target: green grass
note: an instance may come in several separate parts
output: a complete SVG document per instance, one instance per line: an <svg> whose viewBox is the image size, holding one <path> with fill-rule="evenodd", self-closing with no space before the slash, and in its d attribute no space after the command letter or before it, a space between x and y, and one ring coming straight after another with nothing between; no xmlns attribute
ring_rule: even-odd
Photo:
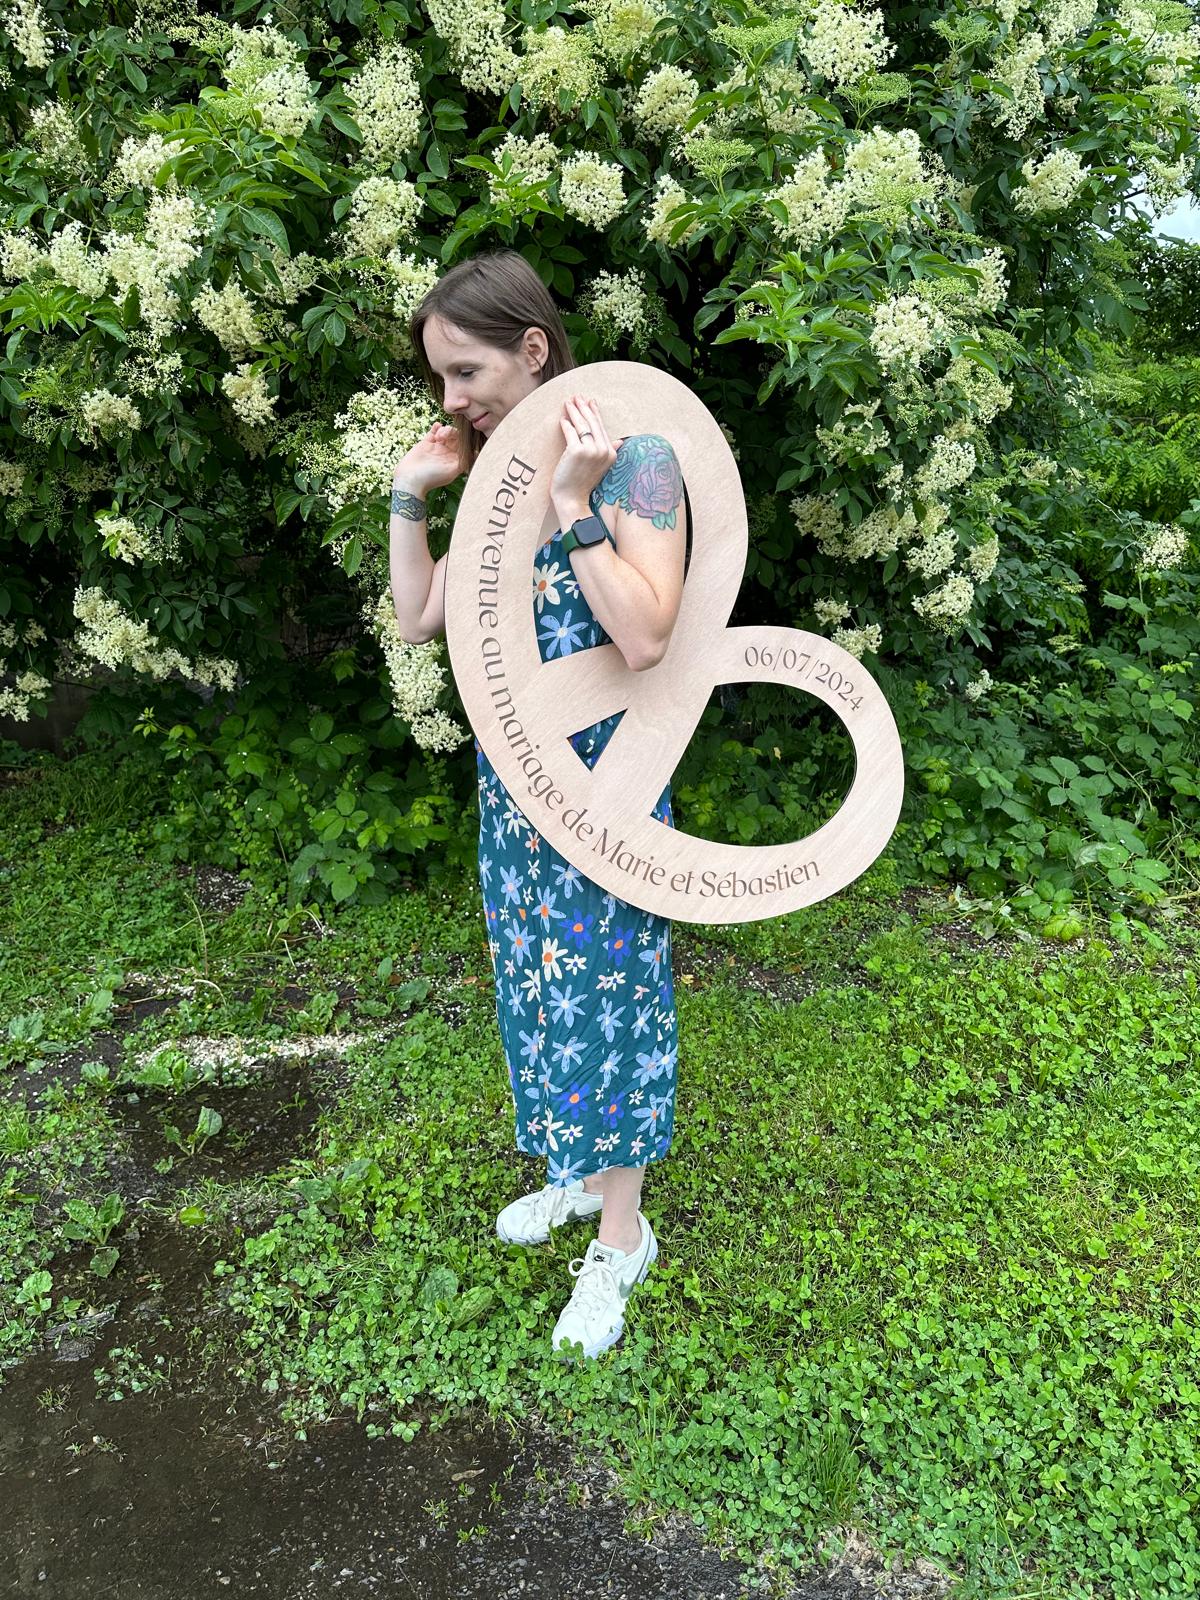
<svg viewBox="0 0 1200 1600"><path fill-rule="evenodd" d="M39 1050L103 1024L101 994L122 970L159 968L203 979L191 1001L130 1038L129 1048L189 1032L285 1033L405 1023L349 1054L346 1089L324 1114L306 1158L258 1185L259 1220L241 1241L211 1192L206 1227L225 1251L217 1270L242 1376L265 1384L294 1428L348 1405L370 1431L406 1432L473 1401L515 1424L534 1415L614 1464L645 1526L673 1508L696 1518L723 1546L782 1571L809 1562L822 1530L855 1522L878 1544L933 1559L959 1575L962 1596L1184 1597L1200 1585L1200 1343L1196 1221L1200 1184L1200 1027L1192 929L1115 944L1101 927L1068 949L1027 942L976 951L947 939L931 900L905 912L887 860L842 896L789 918L739 929L678 929L675 965L681 1034L679 1101L672 1153L648 1174L644 1204L660 1238L660 1262L632 1299L623 1344L581 1368L551 1358L548 1336L590 1232L573 1226L534 1252L499 1244L494 1213L543 1172L515 1152L476 885L409 893L379 908L284 914L264 891L221 920L199 910L167 868L133 859L143 835L136 804L72 808L69 768L54 768L1 803L0 891L17 911L17 933L0 961L3 1018L44 1013ZM814 993L780 1004L746 986L746 964L806 977ZM51 1166L101 1121L41 1130ZM273 1005L285 980L327 1000L289 1016ZM14 1231L23 1260L53 1260L54 1247ZM74 1092L98 1112L120 1074ZM37 1319L0 1292L0 1317L27 1328ZM77 825L43 839L39 818L62 814ZM337 983L357 986L356 1015L337 1007ZM30 1050L9 1043L12 1072Z"/></svg>

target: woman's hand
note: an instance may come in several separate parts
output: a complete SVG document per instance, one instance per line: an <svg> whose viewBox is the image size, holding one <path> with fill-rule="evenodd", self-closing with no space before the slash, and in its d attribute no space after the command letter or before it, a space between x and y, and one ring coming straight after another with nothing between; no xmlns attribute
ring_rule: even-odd
<svg viewBox="0 0 1200 1600"><path fill-rule="evenodd" d="M594 401L571 395L564 403L564 413L560 421L566 442L566 448L555 469L551 484L551 498L555 506L587 506L592 492L615 461L617 452L610 439L598 407Z"/></svg>
<svg viewBox="0 0 1200 1600"><path fill-rule="evenodd" d="M430 489L442 487L456 480L463 472L457 430L452 425L434 424L428 431L407 453L395 469L394 478L402 481L409 491L423 495Z"/></svg>

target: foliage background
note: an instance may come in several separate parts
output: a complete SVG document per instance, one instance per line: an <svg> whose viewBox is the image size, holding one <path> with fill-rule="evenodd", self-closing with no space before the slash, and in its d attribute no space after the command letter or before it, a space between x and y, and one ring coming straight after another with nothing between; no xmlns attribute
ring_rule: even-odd
<svg viewBox="0 0 1200 1600"><path fill-rule="evenodd" d="M558 297L580 363L622 355L671 367L691 384L732 438L750 510L752 553L738 615L830 630L880 675L903 725L912 793L896 848L914 871L960 877L981 897L1017 896L1052 929L1070 934L1081 895L1136 907L1190 892L1196 815L1194 477L1186 369L1170 389L1107 353L1106 338L1178 341L1195 256L1151 248L1147 215L1196 183L1199 35L1189 7L1064 1L892 6L681 4L674 0L443 4L236 5L218 19L180 3L70 8L19 0L4 13L0 422L5 710L35 715L56 676L99 677L85 735L146 750L170 778L157 849L287 871L289 893L382 899L417 853L468 858L470 773L438 649L403 645L387 597L385 488L394 463L437 415L412 370L406 318L440 269L497 244L521 248ZM784 837L826 812L849 777L841 732L758 685L715 704L677 779L683 825L742 840ZM433 528L444 544L456 505L452 489Z"/></svg>

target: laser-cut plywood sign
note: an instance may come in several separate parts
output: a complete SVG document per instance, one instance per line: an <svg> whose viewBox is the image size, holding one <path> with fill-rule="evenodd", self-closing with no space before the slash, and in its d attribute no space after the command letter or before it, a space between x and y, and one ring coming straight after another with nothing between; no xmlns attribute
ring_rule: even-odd
<svg viewBox="0 0 1200 1600"><path fill-rule="evenodd" d="M733 453L711 413L682 382L647 364L611 360L575 368L544 383L495 426L465 486L451 541L445 589L446 632L452 666L468 718L492 766L533 827L582 873L628 903L669 918L700 923L747 922L780 915L832 895L859 876L881 852L895 828L903 792L902 753L894 718L877 684L854 656L821 636L770 624L726 627L741 581L748 545L745 502ZM532 581L535 553L557 529L549 485L565 446L559 421L565 399L576 392L596 401L611 440L649 431L667 436L678 457L692 512L692 553L679 613L663 660L635 673L611 642L543 662L536 639ZM707 841L660 823L650 814L717 686L738 681L772 681L814 695L838 714L853 742L857 763L853 786L835 816L810 836L782 846L743 846ZM625 712L592 770L572 749L568 736L618 711Z"/></svg>

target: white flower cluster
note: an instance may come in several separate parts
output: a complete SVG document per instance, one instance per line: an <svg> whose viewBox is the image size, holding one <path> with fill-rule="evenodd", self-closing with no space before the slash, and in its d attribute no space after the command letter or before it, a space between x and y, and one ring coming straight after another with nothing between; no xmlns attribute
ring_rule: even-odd
<svg viewBox="0 0 1200 1600"><path fill-rule="evenodd" d="M422 261L413 254L403 254L397 248L388 255L386 262L389 281L393 287L392 313L406 328L413 314L438 281L438 269L436 263L428 260ZM408 348L413 349L409 341Z"/></svg>
<svg viewBox="0 0 1200 1600"><path fill-rule="evenodd" d="M0 690L0 716L8 717L16 721L28 721L32 703L41 699L52 682L31 669L16 676L15 687ZM0 662L0 672L4 668Z"/></svg>
<svg viewBox="0 0 1200 1600"><path fill-rule="evenodd" d="M601 83L601 71L594 52L593 35L585 28L565 29L555 25L539 31L527 26L523 35L524 56L517 63L517 75L522 86L523 98L536 108L545 109L552 122L575 115L574 109L564 114L558 110L559 90L569 91L574 106L595 95Z"/></svg>
<svg viewBox="0 0 1200 1600"><path fill-rule="evenodd" d="M985 427L1012 404L1014 390L988 369L966 355L958 355L951 360L944 375L935 383L935 393L938 399L945 399L953 391L969 409L977 426Z"/></svg>
<svg viewBox="0 0 1200 1600"><path fill-rule="evenodd" d="M651 138L662 137L684 126L694 109L700 86L694 76L673 64L668 64L655 69L645 78L630 108L630 115L644 134Z"/></svg>
<svg viewBox="0 0 1200 1600"><path fill-rule="evenodd" d="M547 134L542 132L527 139L510 131L503 140L489 151L489 158L502 167L508 157L509 171L507 177L488 174L488 190L490 202L500 205L517 186L545 189L559 165L559 152Z"/></svg>
<svg viewBox="0 0 1200 1600"><path fill-rule="evenodd" d="M788 504L798 533L802 539L812 539L825 553L832 553L840 538L843 523L841 514L832 496L824 495L793 496Z"/></svg>
<svg viewBox="0 0 1200 1600"><path fill-rule="evenodd" d="M397 388L381 388L352 395L345 411L335 416L335 426L341 432L325 491L335 511L350 501L389 492L395 466L442 415L423 384L414 378L403 380Z"/></svg>
<svg viewBox="0 0 1200 1600"><path fill-rule="evenodd" d="M913 373L918 369L922 360L942 343L948 331L944 318L928 303L915 294L893 295L875 305L872 312L871 347L886 377L898 372Z"/></svg>
<svg viewBox="0 0 1200 1600"><path fill-rule="evenodd" d="M949 632L964 621L969 614L974 600L974 586L970 578L959 572L953 572L940 587L912 601L913 610L934 626Z"/></svg>
<svg viewBox="0 0 1200 1600"><path fill-rule="evenodd" d="M108 555L132 565L141 560L151 559L161 561L174 554L177 548L177 540L172 540L170 546L160 530L142 527L128 516L112 513L97 517L96 524L102 538L104 549Z"/></svg>
<svg viewBox="0 0 1200 1600"><path fill-rule="evenodd" d="M763 198L782 203L788 216L785 223L774 222L781 239L795 242L802 249L812 248L840 232L850 214L885 214L900 224L912 204L932 202L947 186L947 178L939 158L923 150L917 132L911 128L892 131L877 125L847 148L841 176L834 180L825 154L819 147L798 162L789 181L769 190Z"/></svg>
<svg viewBox="0 0 1200 1600"><path fill-rule="evenodd" d="M270 260L281 285L277 290L269 281L264 291L266 298L283 305L292 305L316 283L325 265L321 259L305 252L289 257L277 248L271 250Z"/></svg>
<svg viewBox="0 0 1200 1600"><path fill-rule="evenodd" d="M780 203L786 212L786 220L771 219L778 237L785 242L794 243L801 250L810 249L837 235L845 224L852 195L850 188L830 183L828 162L823 150L817 149L799 161L788 180L765 192L762 200Z"/></svg>
<svg viewBox="0 0 1200 1600"><path fill-rule="evenodd" d="M559 184L560 201L564 211L596 229L604 229L621 214L624 205L623 170L619 164L603 160L585 151L563 160Z"/></svg>
<svg viewBox="0 0 1200 1600"><path fill-rule="evenodd" d="M909 570L917 572L927 579L937 576L952 566L957 555L958 543L957 535L953 527L939 524L922 529L926 536L924 542L911 549L905 557L905 564Z"/></svg>
<svg viewBox="0 0 1200 1600"><path fill-rule="evenodd" d="M232 276L221 289L216 291L210 283L203 284L193 298L192 308L201 324L218 339L224 348L234 354L259 345L262 335L255 318L253 304L238 282Z"/></svg>
<svg viewBox="0 0 1200 1600"><path fill-rule="evenodd" d="M233 691L237 677L237 664L224 658L200 657L191 660L172 647L162 645L153 635L145 622L138 622L98 588L80 588L75 591L73 614L84 624L74 642L78 650L113 670L125 665L156 680L163 680L173 671L208 686L215 682L224 690Z"/></svg>
<svg viewBox="0 0 1200 1600"><path fill-rule="evenodd" d="M424 115L413 50L395 42L384 45L347 83L345 91L363 136L362 159L367 165L388 167L414 147L421 138Z"/></svg>
<svg viewBox="0 0 1200 1600"><path fill-rule="evenodd" d="M26 469L21 463L12 460L0 459L0 497L14 497L20 494L24 484Z"/></svg>
<svg viewBox="0 0 1200 1600"><path fill-rule="evenodd" d="M518 60L505 39L506 15L503 0L425 0L425 7L435 32L447 43L455 71L463 87L478 94L506 95L518 74Z"/></svg>
<svg viewBox="0 0 1200 1600"><path fill-rule="evenodd" d="M152 188L158 171L166 161L179 153L181 146L177 144L168 145L160 133L154 132L142 139L128 137L124 140L117 158L105 180L105 189L111 196L118 196L135 187L148 190Z"/></svg>
<svg viewBox="0 0 1200 1600"><path fill-rule="evenodd" d="M819 424L816 429L817 440L829 453L837 465L857 467L881 451L886 451L892 443L891 434L883 419L877 415L881 402L878 398L871 402L846 405L837 420L829 428Z"/></svg>
<svg viewBox="0 0 1200 1600"><path fill-rule="evenodd" d="M414 183L383 176L366 178L354 191L350 213L346 222L346 254L351 255L383 256L403 237L410 236L415 229L422 207L420 195Z"/></svg>
<svg viewBox="0 0 1200 1600"><path fill-rule="evenodd" d="M692 198L675 179L668 174L663 174L656 180L654 196L645 221L645 235L649 242L672 248L670 237L672 216L682 204L689 203ZM697 220L691 220L682 232L674 247L680 248L701 225Z"/></svg>
<svg viewBox="0 0 1200 1600"><path fill-rule="evenodd" d="M45 20L38 0L13 0L12 4L5 8L2 18L3 26L17 51L29 67L39 71L49 66L53 56L46 30Z"/></svg>
<svg viewBox="0 0 1200 1600"><path fill-rule="evenodd" d="M1165 160L1155 147L1144 148L1135 142L1131 147L1140 158L1145 175L1151 214L1157 217L1187 192L1193 165L1191 158L1186 154L1173 162Z"/></svg>
<svg viewBox="0 0 1200 1600"><path fill-rule="evenodd" d="M943 435L936 438L928 458L915 476L914 487L920 499L927 501L964 484L974 473L977 464L974 446L967 441L953 439Z"/></svg>
<svg viewBox="0 0 1200 1600"><path fill-rule="evenodd" d="M119 433L134 431L141 427L142 419L137 407L125 396L116 394L103 387L83 395L79 403L81 425L92 435L92 443L96 433L107 438Z"/></svg>
<svg viewBox="0 0 1200 1600"><path fill-rule="evenodd" d="M153 194L147 211L144 241L130 235L109 233L102 241L107 269L116 282L122 300L134 284L138 287L141 316L152 338L159 343L179 320L179 301L168 285L201 252L193 241L201 234L201 221L195 202L185 194L164 191Z"/></svg>
<svg viewBox="0 0 1200 1600"><path fill-rule="evenodd" d="M1040 10L1039 17L1048 50L1055 50L1086 30L1090 31L1099 9L1097 0L1052 0Z"/></svg>
<svg viewBox="0 0 1200 1600"><path fill-rule="evenodd" d="M965 697L972 702L976 702L990 690L993 684L991 676L987 669L981 669L979 675L968 683L964 690Z"/></svg>
<svg viewBox="0 0 1200 1600"><path fill-rule="evenodd" d="M302 62L300 48L267 21L248 31L235 24L231 25L224 76L228 89L261 118L264 127L279 138L300 138L318 109Z"/></svg>
<svg viewBox="0 0 1200 1600"><path fill-rule="evenodd" d="M221 380L221 387L239 420L251 427L261 426L275 420L274 406L278 397L270 395L264 374L250 363L237 364L236 371L224 374Z"/></svg>
<svg viewBox="0 0 1200 1600"><path fill-rule="evenodd" d="M826 626L840 622L849 617L851 610L850 606L845 602L830 598L823 598L815 601L813 608L817 620L821 625Z"/></svg>
<svg viewBox="0 0 1200 1600"><path fill-rule="evenodd" d="M994 120L1012 139L1020 141L1035 118L1040 117L1044 109L1045 97L1039 64L1047 51L1042 33L1034 31L995 59L992 75L1011 92L1011 99L996 95L991 96Z"/></svg>
<svg viewBox="0 0 1200 1600"><path fill-rule="evenodd" d="M621 274L614 274L604 270L598 272L580 298L580 309L606 344L615 344L621 334L631 337L635 349L641 346L657 320L647 300L645 273L636 268L632 268Z"/></svg>
<svg viewBox="0 0 1200 1600"><path fill-rule="evenodd" d="M999 536L993 535L969 550L967 557L967 565L973 578L979 583L985 582L994 572L998 560L999 548Z"/></svg>
<svg viewBox="0 0 1200 1600"><path fill-rule="evenodd" d="M1075 200L1087 177L1087 172L1078 154L1064 146L1051 151L1040 163L1033 156L1024 162L1021 170L1027 184L1013 195L1014 208L1026 215L1046 214L1065 209Z"/></svg>
<svg viewBox="0 0 1200 1600"><path fill-rule="evenodd" d="M74 288L81 294L93 299L99 298L106 293L109 273L102 259L86 250L82 235L82 223L71 220L50 241L47 256L49 264L60 281Z"/></svg>
<svg viewBox="0 0 1200 1600"><path fill-rule="evenodd" d="M1150 84L1171 85L1200 58L1200 29L1194 24L1187 27L1172 26L1171 21L1182 16L1182 8L1174 6L1140 6L1134 1L1124 0L1118 5L1115 19L1117 23L1145 46L1148 52L1165 59L1152 63L1147 69L1147 79Z"/></svg>
<svg viewBox="0 0 1200 1600"><path fill-rule="evenodd" d="M1137 564L1144 570L1165 570L1177 568L1187 554L1189 546L1189 534L1180 524L1147 522L1144 527L1144 535Z"/></svg>
<svg viewBox="0 0 1200 1600"><path fill-rule="evenodd" d="M435 751L453 751L467 736L436 704L447 682L440 643L412 644L404 640L400 632L391 595L385 589L374 603L364 607L363 613L380 640L391 686L392 702L397 715L410 724L415 742L423 748Z"/></svg>
<svg viewBox="0 0 1200 1600"><path fill-rule="evenodd" d="M30 111L30 141L43 157L47 165L57 169L55 176L61 177L82 175L90 163L68 108L58 101L47 100Z"/></svg>
<svg viewBox="0 0 1200 1600"><path fill-rule="evenodd" d="M858 84L866 76L881 69L894 52L894 45L884 36L882 11L857 11L837 0L818 0L809 24L809 31L799 39L799 47L813 74L835 87Z"/></svg>
<svg viewBox="0 0 1200 1600"><path fill-rule="evenodd" d="M580 0L574 8L592 17L595 48L602 57L616 65L624 65L650 48L654 27L668 12L668 7L660 0Z"/></svg>
<svg viewBox="0 0 1200 1600"><path fill-rule="evenodd" d="M23 229L15 233L0 234L0 279L6 282L17 282L33 278L40 270L49 266L49 254L36 243L27 230Z"/></svg>
<svg viewBox="0 0 1200 1600"><path fill-rule="evenodd" d="M871 624L862 628L837 628L832 635L832 641L857 659L861 659L865 653L878 653L882 642L882 631L879 624Z"/></svg>

